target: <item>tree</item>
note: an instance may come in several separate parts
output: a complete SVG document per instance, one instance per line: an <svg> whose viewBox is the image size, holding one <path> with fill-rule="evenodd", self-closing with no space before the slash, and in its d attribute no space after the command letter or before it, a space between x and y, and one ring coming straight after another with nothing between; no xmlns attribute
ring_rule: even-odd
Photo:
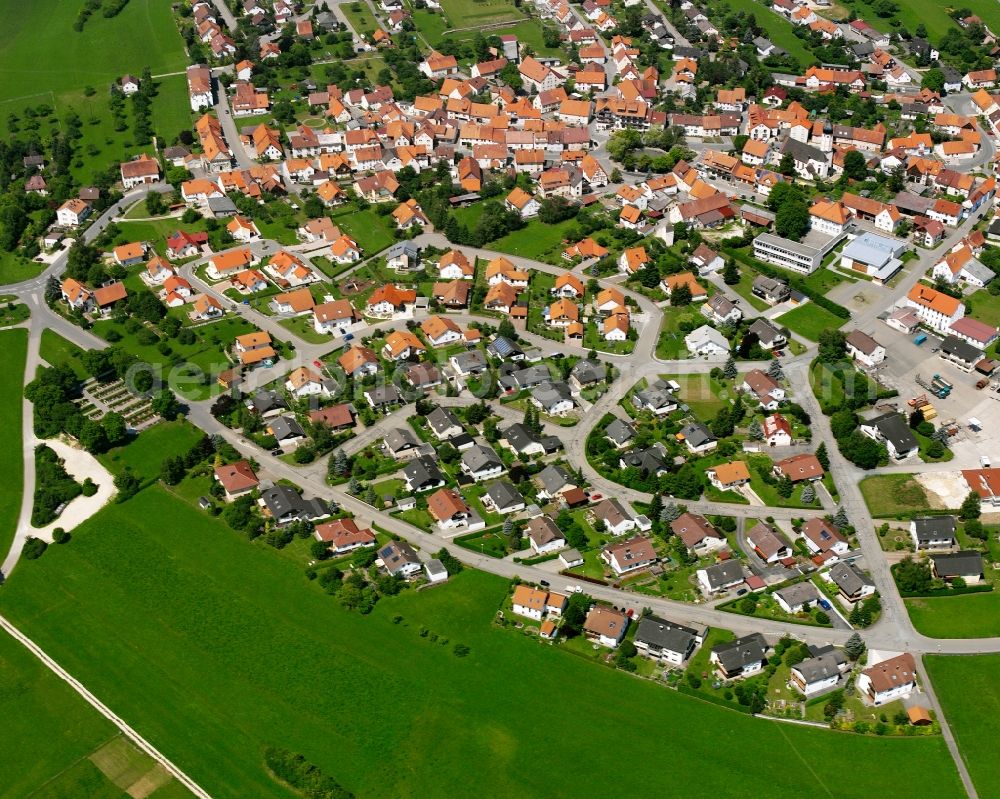
<svg viewBox="0 0 1000 799"><path fill-rule="evenodd" d="M748 438L753 441L760 441L763 439L764 433L762 425L757 419L753 419L748 426L747 431Z"/></svg>
<svg viewBox="0 0 1000 799"><path fill-rule="evenodd" d="M825 329L820 332L818 342L818 356L820 360L829 363L834 363L842 361L846 358L846 335L843 331L835 329Z"/></svg>
<svg viewBox="0 0 1000 799"><path fill-rule="evenodd" d="M987 533L982 523L979 519L970 519L965 522L964 527L966 533L969 537L978 539L979 540L985 540L987 537Z"/></svg>
<svg viewBox="0 0 1000 799"><path fill-rule="evenodd" d="M138 477L132 472L130 468L126 467L126 469L115 476L113 483L118 493L117 502L123 502L135 495L141 487L141 483Z"/></svg>
<svg viewBox="0 0 1000 799"><path fill-rule="evenodd" d="M583 593L574 593L569 598L566 609L563 614L563 629L569 637L577 635L581 632L589 609L593 601L591 597Z"/></svg>
<svg viewBox="0 0 1000 799"><path fill-rule="evenodd" d="M680 510L674 502L671 502L665 505L661 514L661 521L668 523L675 521L681 514Z"/></svg>
<svg viewBox="0 0 1000 799"><path fill-rule="evenodd" d="M184 459L179 456L172 456L167 458L162 462L161 467L160 476L164 483L171 486L179 484L186 474Z"/></svg>
<svg viewBox="0 0 1000 799"><path fill-rule="evenodd" d="M851 150L844 156L843 173L846 178L858 181L863 181L867 179L868 175L868 169L865 157L860 150Z"/></svg>
<svg viewBox="0 0 1000 799"><path fill-rule="evenodd" d="M503 529L503 534L509 538L514 531L514 521L512 517L508 515L504 520Z"/></svg>
<svg viewBox="0 0 1000 799"><path fill-rule="evenodd" d="M785 153L780 160L779 165L779 172L785 176L791 176L795 174L795 159L791 153Z"/></svg>
<svg viewBox="0 0 1000 799"><path fill-rule="evenodd" d="M164 388L154 396L151 402L151 406L154 412L166 420L170 421L176 419L180 412L180 405L172 391L168 389Z"/></svg>
<svg viewBox="0 0 1000 799"><path fill-rule="evenodd" d="M904 559L895 565L892 570L895 581L900 591L916 594L923 593L930 589L933 580L929 559L915 560L908 554Z"/></svg>
<svg viewBox="0 0 1000 799"><path fill-rule="evenodd" d="M970 491L963 501L960 510L960 517L964 520L969 520L978 519L981 514L981 499L979 494L975 491Z"/></svg>
<svg viewBox="0 0 1000 799"><path fill-rule="evenodd" d="M768 369L768 375L775 380L779 381L784 379L784 375L782 367L780 363L776 358L770 362Z"/></svg>
<svg viewBox="0 0 1000 799"><path fill-rule="evenodd" d="M673 287L670 294L670 304L674 307L678 307L690 305L692 298L692 293L690 287L684 283Z"/></svg>
<svg viewBox="0 0 1000 799"><path fill-rule="evenodd" d="M82 446L89 452L93 454L105 452L108 448L108 442L107 435L104 428L100 423L90 419L85 419L81 426L78 438Z"/></svg>
<svg viewBox="0 0 1000 799"><path fill-rule="evenodd" d="M800 497L802 502L806 504L812 503L815 499L816 494L813 486L811 483L807 483L803 489Z"/></svg>
<svg viewBox="0 0 1000 799"><path fill-rule="evenodd" d="M944 94L944 89L945 77L941 69L933 68L924 73L921 82L921 88L927 88L940 94Z"/></svg>
<svg viewBox="0 0 1000 799"><path fill-rule="evenodd" d="M926 457L933 459L938 459L944 456L945 448L939 439L933 439L928 445L926 451Z"/></svg>
<svg viewBox="0 0 1000 799"><path fill-rule="evenodd" d="M783 475L776 484L775 488L779 496L780 496L786 499L790 498L794 490L794 486L788 475Z"/></svg>
<svg viewBox="0 0 1000 799"><path fill-rule="evenodd" d="M42 539L32 536L28 536L22 548L22 554L25 558L33 560L39 558L47 548L47 543Z"/></svg>
<svg viewBox="0 0 1000 799"><path fill-rule="evenodd" d="M808 231L810 224L809 206L800 193L789 195L777 210L775 218L775 231L777 235L797 241Z"/></svg>
<svg viewBox="0 0 1000 799"><path fill-rule="evenodd" d="M349 462L346 455L342 449L338 449L335 453L332 460L332 469L334 474L338 476L346 475L349 467Z"/></svg>
<svg viewBox="0 0 1000 799"><path fill-rule="evenodd" d="M865 644L859 633L855 631L850 636L844 646L844 653L853 661L858 661L864 653L866 649Z"/></svg>
<svg viewBox="0 0 1000 799"><path fill-rule="evenodd" d="M101 420L101 424L104 430L107 441L109 447L117 446L124 443L128 437L128 429L126 421L119 413L113 412L108 412Z"/></svg>
<svg viewBox="0 0 1000 799"><path fill-rule="evenodd" d="M833 518L833 522L838 528L843 529L849 526L849 519L845 509L841 504L838 508Z"/></svg>
<svg viewBox="0 0 1000 799"><path fill-rule="evenodd" d="M829 457L825 442L821 442L815 453L817 459L825 471L828 471L830 467Z"/></svg>
<svg viewBox="0 0 1000 799"><path fill-rule="evenodd" d="M730 258L726 260L722 273L723 282L727 285L735 285L739 283L741 278L740 271L735 259Z"/></svg>
<svg viewBox="0 0 1000 799"><path fill-rule="evenodd" d="M734 358L730 356L725 363L723 370L723 376L727 379L735 379L738 373L737 366Z"/></svg>

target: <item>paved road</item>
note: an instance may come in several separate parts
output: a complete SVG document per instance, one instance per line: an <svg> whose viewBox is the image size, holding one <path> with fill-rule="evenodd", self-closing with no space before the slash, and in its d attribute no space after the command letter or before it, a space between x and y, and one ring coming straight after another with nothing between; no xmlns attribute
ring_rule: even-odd
<svg viewBox="0 0 1000 799"><path fill-rule="evenodd" d="M70 674L32 640L25 635L4 617L0 615L0 627L24 646L48 668L64 681L103 716L114 724L133 744L163 767L198 799L211 799L211 795L176 765L144 738L133 728L93 694L79 681Z"/></svg>

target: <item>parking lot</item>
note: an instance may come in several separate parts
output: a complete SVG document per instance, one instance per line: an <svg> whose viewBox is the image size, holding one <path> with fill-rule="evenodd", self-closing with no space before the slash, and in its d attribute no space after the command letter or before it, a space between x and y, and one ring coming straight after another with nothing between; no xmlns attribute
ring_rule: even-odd
<svg viewBox="0 0 1000 799"><path fill-rule="evenodd" d="M953 462L955 468L970 468L978 465L980 454L1000 457L1000 432L990 422L1000 410L1000 395L988 389L976 390L975 385L981 375L964 372L950 362L940 358L936 351L941 343L941 337L929 334L926 341L920 346L913 344L916 333L907 335L897 331L880 322L876 322L874 329L866 331L885 347L887 352L887 360L871 373L882 385L899 391L899 397L886 402L897 404L898 410L908 415L911 409L907 402L910 398L925 394L938 413L933 423L955 422L960 428L959 434L951 443L957 457ZM918 374L929 382L936 373L953 385L953 390L947 398L935 397L917 384L915 379ZM973 431L966 426L971 417L986 422L983 431Z"/></svg>

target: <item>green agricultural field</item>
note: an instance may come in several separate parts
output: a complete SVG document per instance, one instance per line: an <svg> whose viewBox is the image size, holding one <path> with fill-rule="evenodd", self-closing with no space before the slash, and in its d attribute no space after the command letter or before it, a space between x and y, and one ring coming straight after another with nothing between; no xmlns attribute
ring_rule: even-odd
<svg viewBox="0 0 1000 799"><path fill-rule="evenodd" d="M84 379L88 376L80 360L84 350L57 333L49 329L45 329L42 333L40 343L40 357L52 366L63 365L69 366L80 379Z"/></svg>
<svg viewBox="0 0 1000 799"><path fill-rule="evenodd" d="M927 510L931 509L931 503L925 490L914 478L913 474L888 474L884 475L874 475L864 478L859 485L869 510L873 518L889 518L902 514L909 514L915 511Z"/></svg>
<svg viewBox="0 0 1000 799"><path fill-rule="evenodd" d="M0 771L3 775L0 797L26 797L55 777L62 788L70 788L75 780L57 777L76 762L88 763L87 756L117 734L115 727L90 707L67 685L41 664L27 649L4 632L0 636L0 711L5 721L0 727Z"/></svg>
<svg viewBox="0 0 1000 799"><path fill-rule="evenodd" d="M806 303L777 317L774 321L788 328L793 332L811 341L818 341L821 332L826 329L838 329L844 321L825 309L813 303Z"/></svg>
<svg viewBox="0 0 1000 799"><path fill-rule="evenodd" d="M8 440L0 452L0 550L0 559L6 555L16 530L23 490L23 463L20 443L21 439L23 384L27 353L28 330L22 329L0 330L0 348L5 354L5 368L0 379L0 416L8 427Z"/></svg>
<svg viewBox="0 0 1000 799"><path fill-rule="evenodd" d="M192 796L185 788L159 767L154 767L152 759L138 750L67 685L52 673L25 648L6 633L0 633L0 713L6 721L0 727L0 771L4 776L0 791L1 799L31 796L40 799L70 799L77 796L92 799L123 799L126 790L141 780L148 780L150 787L163 786L147 794L140 791L132 795L149 796L153 799L179 799Z"/></svg>
<svg viewBox="0 0 1000 799"><path fill-rule="evenodd" d="M491 763L490 796L637 795L662 773L699 774L697 781L675 783L674 797L726 796L738 772L742 790L763 795L815 795L836 784L838 795L959 795L958 781L941 738L888 740L781 726L698 702L491 625L507 589L507 581L469 570L436 590L383 599L369 617L346 611L295 565L262 543L250 543L220 522L153 486L122 505L110 505L75 531L71 545L51 548L39 561L22 564L0 594L0 610L218 798L293 795L269 777L259 757L263 745L277 745L299 752L360 797L463 795L483 763ZM581 706L588 715L586 760L556 752L540 758L525 731L544 729L554 740L571 741L579 737ZM532 680L507 680L498 691L500 674L559 674L547 687L543 703ZM622 770L620 743L627 735L632 766ZM384 767L387 752L408 765L404 770ZM844 769L851 762L879 762L880 769ZM451 647L460 643L471 648L468 657L456 658ZM764 760L787 764L781 769L757 769ZM824 752L800 768L802 752ZM718 768L719 752L726 752L727 768Z"/></svg>
<svg viewBox="0 0 1000 799"><path fill-rule="evenodd" d="M770 40L777 45L799 60L803 69L817 60L794 33L792 24L772 11L769 5L753 0L724 0L733 11L742 12L753 15Z"/></svg>
<svg viewBox="0 0 1000 799"><path fill-rule="evenodd" d="M67 111L74 110L83 122L73 173L79 180L87 179L108 164L135 155L131 130L115 131L107 101L109 85L125 73L140 74L147 65L154 75L182 71L188 66L183 42L173 18L170 4L156 0L131 0L117 16L106 19L99 11L91 16L81 33L71 28L83 3L45 0L29 3L0 0L0 9L8 23L0 53L0 73L5 77L0 92L0 126L11 131L10 114L18 116L17 129L25 129L25 109L46 106L56 112L36 119L43 134L60 125ZM162 123L161 135L175 136L180 129L177 124L187 113L186 90L182 94L175 79L164 79L171 81L161 87L161 96L154 100L154 128Z"/></svg>
<svg viewBox="0 0 1000 799"><path fill-rule="evenodd" d="M915 628L924 635L935 638L980 638L1000 636L1000 593L965 594L953 597L907 598L905 602L911 620Z"/></svg>
<svg viewBox="0 0 1000 799"><path fill-rule="evenodd" d="M169 457L183 454L200 439L203 434L201 430L183 420L172 422L162 422L145 430L125 446L116 448L100 456L100 460L108 470L116 474L129 467L142 479L152 479L159 475L162 462Z"/></svg>
<svg viewBox="0 0 1000 799"><path fill-rule="evenodd" d="M936 693L981 799L993 799L1000 795L1000 759L996 757L995 744L1000 734L1000 654L974 656L924 656L924 665L933 683Z"/></svg>

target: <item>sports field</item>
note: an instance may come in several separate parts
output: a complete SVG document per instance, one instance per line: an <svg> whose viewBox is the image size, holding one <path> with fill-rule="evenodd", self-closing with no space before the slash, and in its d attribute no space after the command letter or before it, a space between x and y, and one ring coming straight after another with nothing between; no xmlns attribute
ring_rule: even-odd
<svg viewBox="0 0 1000 799"><path fill-rule="evenodd" d="M0 609L217 797L291 797L290 792L273 782L261 764L261 747L274 744L301 753L360 797L463 796L488 773L490 797L639 795L667 774L698 775L670 783L673 797L730 796L735 778L747 795L958 796L960 786L940 738L889 740L804 729L751 718L699 702L490 625L508 584L484 573L466 571L444 586L380 601L371 616L352 614L303 577L300 566L260 543L251 544L216 520L154 486L121 505L111 505L76 530L72 542L20 567L0 595ZM462 659L451 651L460 642L472 650ZM879 768L844 768L849 763L879 763Z"/></svg>
<svg viewBox="0 0 1000 799"><path fill-rule="evenodd" d="M1000 796L1000 760L996 755L996 742L1000 736L1000 655L981 655L977 656L924 656L923 661L932 681L937 696L971 775L980 799L995 799Z"/></svg>
<svg viewBox="0 0 1000 799"><path fill-rule="evenodd" d="M22 402L25 362L27 355L27 330L23 329L0 330L0 350L5 353L5 368L0 375L0 416L7 427L5 446L0 449L0 561L5 557L15 533L23 489L23 464L21 446Z"/></svg>

